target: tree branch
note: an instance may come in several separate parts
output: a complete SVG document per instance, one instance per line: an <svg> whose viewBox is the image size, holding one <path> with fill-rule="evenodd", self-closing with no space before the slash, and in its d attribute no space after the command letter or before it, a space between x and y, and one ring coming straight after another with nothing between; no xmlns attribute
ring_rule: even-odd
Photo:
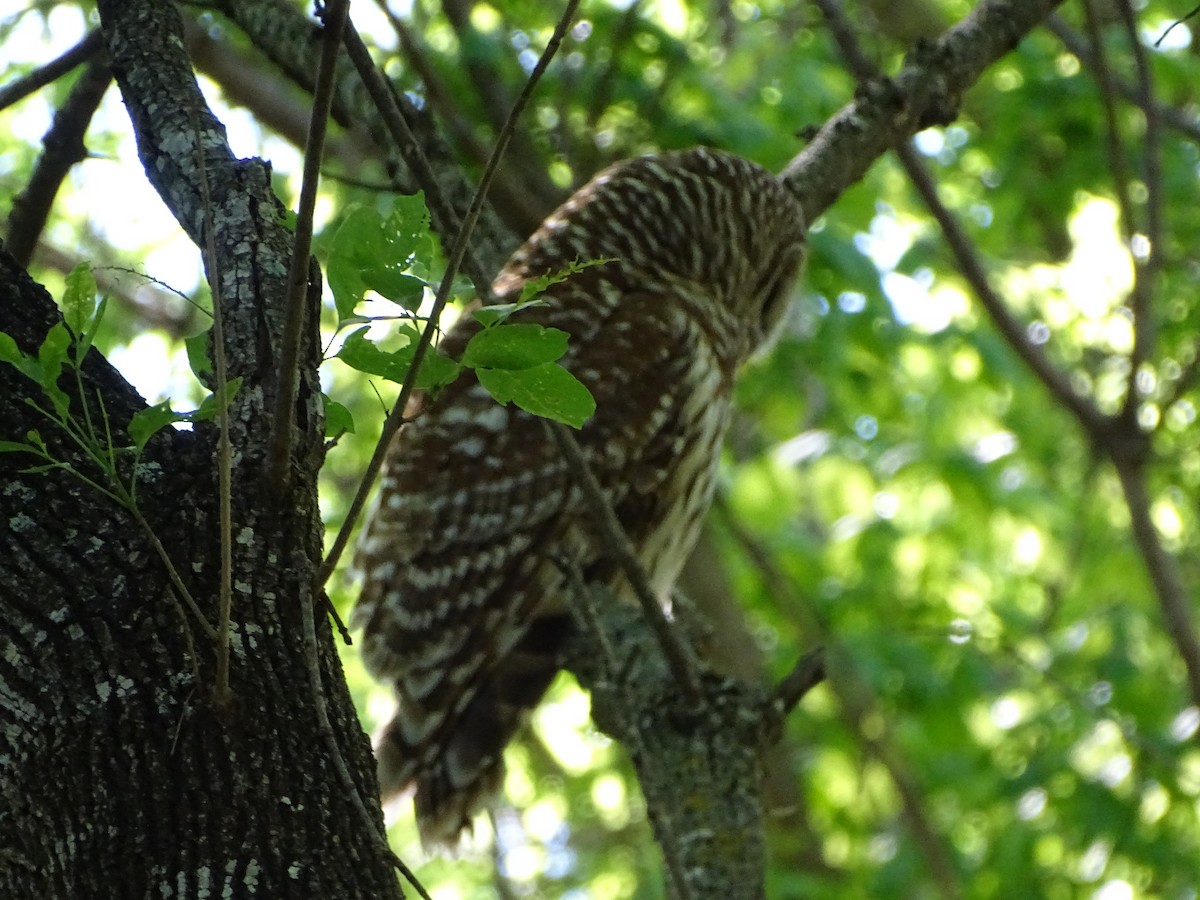
<svg viewBox="0 0 1200 900"><path fill-rule="evenodd" d="M89 63L69 94L65 103L57 110L51 127L43 139L44 150L24 191L14 198L7 225L6 248L24 266L28 266L43 230L58 190L72 167L88 157L83 137L112 79L106 59L102 57Z"/></svg>
<svg viewBox="0 0 1200 900"><path fill-rule="evenodd" d="M300 350L307 309L306 297L309 281L314 278L311 250L315 204L332 95L335 68L348 15L349 0L330 0L325 7L320 59L305 148L301 190L287 278L287 309L281 344L274 412L272 416L269 465L276 494L283 495L290 483L292 431L296 392L299 386Z"/></svg>
<svg viewBox="0 0 1200 900"><path fill-rule="evenodd" d="M74 46L55 59L26 76L14 80L0 89L0 111L6 109L45 86L53 82L82 63L91 59L101 52L103 45L102 35L99 30L93 30Z"/></svg>
<svg viewBox="0 0 1200 900"><path fill-rule="evenodd" d="M464 217L475 193L457 161L435 131L429 115L416 109L407 97L386 87L391 102L400 106L409 136L399 147L393 143L392 131L381 111L380 100L357 74L350 60L339 66L331 115L343 127L367 129L379 148L389 148L383 153L398 190L408 194L424 188L433 216L433 224L446 248L450 246L459 221ZM297 48L316 47L319 31L289 0L220 0L215 6L242 30L250 41L296 84L311 92L314 88L315 63L310 54L299 52ZM490 274L499 270L517 242L489 205L484 205L472 242L472 254L479 266L466 265L465 272L483 290L490 284ZM419 148L445 200L450 216L434 208L428 193L429 177L408 168L416 154L407 147L411 144Z"/></svg>
<svg viewBox="0 0 1200 900"><path fill-rule="evenodd" d="M919 45L909 56L901 72L894 79L878 80L826 123L805 149L786 166L781 177L800 201L809 222L815 221L848 187L860 180L877 158L927 126L950 123L956 115L963 93L978 79L982 72L1019 43L1062 0L982 0L965 18L929 45Z"/></svg>

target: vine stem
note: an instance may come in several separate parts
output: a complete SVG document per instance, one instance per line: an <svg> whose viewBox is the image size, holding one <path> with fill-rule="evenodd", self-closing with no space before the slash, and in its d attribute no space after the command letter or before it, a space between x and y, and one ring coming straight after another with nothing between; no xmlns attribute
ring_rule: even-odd
<svg viewBox="0 0 1200 900"><path fill-rule="evenodd" d="M392 438L405 420L405 410L415 388L416 376L430 348L442 314L449 300L453 281L467 254L470 236L475 226L500 161L514 132L518 119L531 98L535 87L558 50L579 6L579 0L569 0L545 48L513 106L497 139L469 208L458 229L443 278L440 283L425 327L416 346L398 398L384 423L381 434L343 522L317 577L317 588L322 587L333 572L366 505L366 501L381 468ZM383 81L351 23L346 29L345 42L350 56L369 89ZM373 88L372 95L378 104L390 105L392 114L384 117L398 144L418 147L385 84L383 95Z"/></svg>

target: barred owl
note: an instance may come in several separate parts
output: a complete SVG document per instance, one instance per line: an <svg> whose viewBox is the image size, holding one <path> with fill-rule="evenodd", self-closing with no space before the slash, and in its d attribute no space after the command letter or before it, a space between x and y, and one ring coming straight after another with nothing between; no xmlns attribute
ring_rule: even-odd
<svg viewBox="0 0 1200 900"><path fill-rule="evenodd" d="M380 496L360 546L358 564L365 581L352 623L364 626L363 653L370 672L394 686L399 708L376 746L384 797L413 786L419 827L426 844L452 844L501 781L503 749L555 677L571 621L560 559L574 559L590 583L604 583L617 598L631 591L592 527L580 491L538 419L492 400L468 373L428 400L420 415L399 431L387 454ZM735 372L772 335L784 312L805 248L801 207L772 174L742 159L705 148L626 161L601 173L560 207L512 257L493 284L498 303L514 301L526 280L578 261L609 259L548 288L545 305L523 309L513 319L557 327L571 335L564 365L592 390L597 408L577 439L656 589L667 597L709 507ZM466 315L442 344L460 349L477 327Z"/></svg>

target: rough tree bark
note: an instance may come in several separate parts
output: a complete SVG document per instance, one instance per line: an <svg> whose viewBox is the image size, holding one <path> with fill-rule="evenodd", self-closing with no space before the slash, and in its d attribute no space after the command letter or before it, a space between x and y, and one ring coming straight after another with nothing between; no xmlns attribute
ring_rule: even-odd
<svg viewBox="0 0 1200 900"><path fill-rule="evenodd" d="M182 607L148 538L125 511L66 472L20 474L34 460L5 453L0 506L0 612L4 625L0 672L0 895L11 897L208 896L381 897L401 895L389 861L377 851L366 822L335 777L329 746L321 731L306 663L299 598L310 589L322 554L315 487L324 438L316 380L316 315L309 316L289 489L280 499L267 492L266 451L290 242L263 163L235 160L203 102L183 48L178 12L171 3L101 3L107 50L135 127L147 172L181 224L201 247L210 228L224 313L229 374L245 379L231 406L233 567L232 704L214 704L214 647ZM213 426L186 433L167 429L152 439L139 472L139 507L209 621L216 623L220 556ZM372 757L348 695L321 605L316 603L320 672L341 756L381 830ZM49 298L5 254L0 259L0 327L33 353L58 314ZM37 393L15 368L0 364L0 439L19 441L36 428L55 455L95 479L101 476L68 439L21 399ZM72 393L72 414L97 416L102 402L117 446L141 398L93 350L86 359L83 396Z"/></svg>

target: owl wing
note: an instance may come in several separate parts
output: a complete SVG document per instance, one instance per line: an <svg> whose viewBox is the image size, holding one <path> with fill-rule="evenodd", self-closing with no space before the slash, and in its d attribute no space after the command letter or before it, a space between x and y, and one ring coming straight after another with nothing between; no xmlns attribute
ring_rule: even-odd
<svg viewBox="0 0 1200 900"><path fill-rule="evenodd" d="M469 372L433 399L397 436L389 450L379 499L359 553L366 581L353 621L364 625L363 654L372 673L394 682L400 707L379 748L384 793L396 792L415 779L422 834L435 840L452 838L467 824L479 801L499 783L499 753L561 666L560 649L569 623L558 559L571 558L593 578L610 579L615 572L580 503L573 478L548 437L543 420L492 400ZM527 319L566 327L573 334L563 363L594 392L598 410L578 436L590 466L636 546L663 516L670 499L661 495L687 436L688 373L696 364L697 338L674 304L661 297L626 296L603 316L573 318L571 308L541 309Z"/></svg>

